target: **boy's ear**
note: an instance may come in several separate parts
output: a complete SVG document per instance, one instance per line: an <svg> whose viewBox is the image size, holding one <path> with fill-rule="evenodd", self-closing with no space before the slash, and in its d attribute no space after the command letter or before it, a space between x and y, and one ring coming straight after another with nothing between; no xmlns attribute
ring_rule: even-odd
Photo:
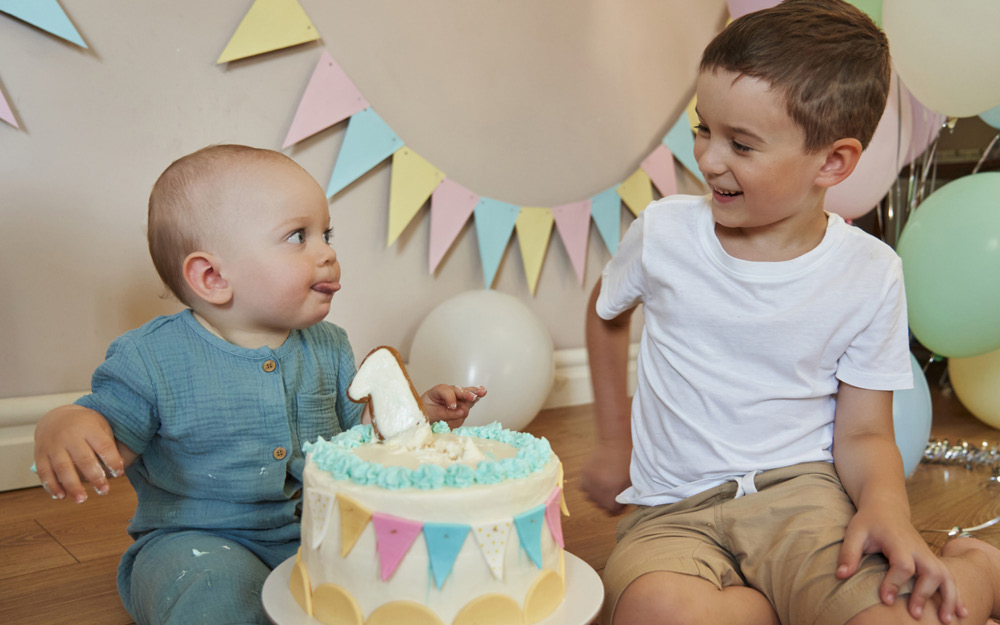
<svg viewBox="0 0 1000 625"><path fill-rule="evenodd" d="M220 272L219 259L211 253L198 251L190 254L185 258L182 266L184 279L188 287L194 295L208 303L216 305L226 305L233 297L232 289Z"/></svg>
<svg viewBox="0 0 1000 625"><path fill-rule="evenodd" d="M860 142L853 138L846 138L835 141L826 151L826 159L819 170L816 181L819 186L827 188L836 185L848 177L854 170L859 160L863 150Z"/></svg>

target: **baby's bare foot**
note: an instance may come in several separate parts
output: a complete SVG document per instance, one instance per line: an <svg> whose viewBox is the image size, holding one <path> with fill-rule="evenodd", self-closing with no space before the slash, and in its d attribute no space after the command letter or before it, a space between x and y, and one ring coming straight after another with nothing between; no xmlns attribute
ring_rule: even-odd
<svg viewBox="0 0 1000 625"><path fill-rule="evenodd" d="M957 558L972 562L982 574L988 576L993 590L993 606L990 613L993 618L1000 618L1000 550L984 541L970 537L959 537L951 540L942 547L942 556L948 558Z"/></svg>

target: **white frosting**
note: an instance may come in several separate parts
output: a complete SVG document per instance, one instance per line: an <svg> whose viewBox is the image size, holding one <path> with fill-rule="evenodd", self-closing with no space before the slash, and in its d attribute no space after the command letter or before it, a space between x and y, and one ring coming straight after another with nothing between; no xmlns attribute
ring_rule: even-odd
<svg viewBox="0 0 1000 625"><path fill-rule="evenodd" d="M341 558L340 517L335 508L321 537L313 534L324 524L315 522L311 505L303 510L301 558L306 567L312 589L324 583L332 583L342 587L355 598L365 619L380 605L397 600L411 600L427 606L446 624L451 623L460 609L476 597L491 593L501 593L514 599L522 608L529 589L541 572L521 546L516 527L511 527L504 547L502 579L496 579L471 529L460 550L451 573L440 589L435 585L423 533L418 536L389 580L382 582L374 526L369 522L346 558ZM492 485L475 485L464 488L442 488L426 491L413 488L390 490L335 479L308 461L304 475L304 485L308 502L310 493L321 493L331 499L339 494L347 495L370 511L427 523L456 523L473 527L507 521L546 502L558 485L559 462L555 454L541 470L523 478L510 480ZM415 452L380 444L359 447L355 452L369 461L376 457L387 464L413 464L417 455L425 453L427 446ZM548 530L541 533L542 568L562 573L562 551ZM491 455L513 455L516 449L503 443L478 439L477 443ZM436 435L444 444L446 456L461 437L449 435ZM311 547L319 540L318 548Z"/></svg>
<svg viewBox="0 0 1000 625"><path fill-rule="evenodd" d="M378 463L384 466L403 466L415 470L422 464L433 464L444 467L457 463L474 467L483 459L500 459L515 456L517 450L512 446L501 442L451 434L442 434L434 435L429 425L420 424L391 439L385 439L381 444L361 446L355 450L356 455L365 461Z"/></svg>

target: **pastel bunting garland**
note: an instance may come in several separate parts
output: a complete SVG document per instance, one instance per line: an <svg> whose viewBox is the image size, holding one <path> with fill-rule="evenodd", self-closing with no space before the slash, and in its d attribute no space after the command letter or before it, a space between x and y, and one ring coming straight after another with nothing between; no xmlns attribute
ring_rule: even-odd
<svg viewBox="0 0 1000 625"><path fill-rule="evenodd" d="M495 199L482 197L458 184L413 151L381 119L325 50L303 95L283 148L337 123L351 106L363 102L365 106L349 115L348 127L326 192L332 198L378 164L392 156L392 167L388 245L392 246L430 197L431 229L428 271L434 274L468 220L474 216L484 281L491 288L513 232L519 240L526 280L532 293L536 290L554 223L579 281L583 285L590 220L595 224L609 252L615 254L620 236L622 203L636 216L654 199L653 186L662 196L677 192L673 160L674 156L701 180L693 155L694 138L686 114L682 114L662 141L642 162L640 167L621 183L584 201L571 202L555 207L521 207ZM336 102L325 116L322 101ZM326 78L317 75L325 68L332 75ZM568 213L578 210L582 215L575 218ZM343 90L341 97L334 94L337 89Z"/></svg>
<svg viewBox="0 0 1000 625"><path fill-rule="evenodd" d="M542 528L546 526L554 542L564 548L560 514L565 512L561 486L557 486L544 503L512 517L475 525L444 523L426 523L372 511L353 498L343 494L333 496L310 492L305 501L313 530L309 547L316 549L327 539L328 529L335 505L339 508L340 528L340 556L347 557L368 525L373 526L382 582L390 579L418 537L423 534L435 586L441 588L452 571L456 559L470 533L484 558L484 563L498 580L503 578L506 548L512 526L516 528L519 545L538 568L542 568Z"/></svg>

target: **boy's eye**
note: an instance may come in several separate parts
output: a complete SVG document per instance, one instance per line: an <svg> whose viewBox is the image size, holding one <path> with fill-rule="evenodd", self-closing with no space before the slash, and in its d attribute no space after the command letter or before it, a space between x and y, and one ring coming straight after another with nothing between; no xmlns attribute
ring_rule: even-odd
<svg viewBox="0 0 1000 625"><path fill-rule="evenodd" d="M305 235L304 230L300 229L295 231L288 235L286 241L293 243L300 244L305 242Z"/></svg>
<svg viewBox="0 0 1000 625"><path fill-rule="evenodd" d="M748 152L752 151L752 148L734 140L730 142L732 146L736 151L743 152Z"/></svg>

